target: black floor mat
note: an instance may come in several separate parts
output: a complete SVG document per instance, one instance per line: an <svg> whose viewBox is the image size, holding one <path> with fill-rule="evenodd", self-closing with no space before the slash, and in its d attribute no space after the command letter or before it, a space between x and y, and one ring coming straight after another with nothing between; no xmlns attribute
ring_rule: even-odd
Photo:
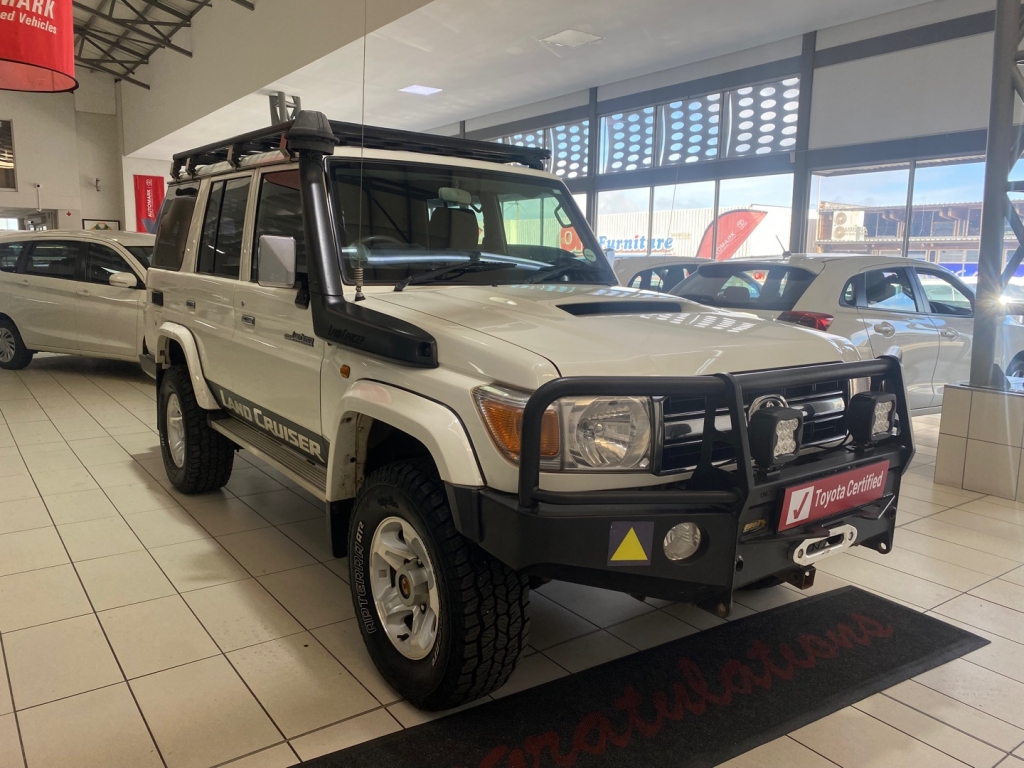
<svg viewBox="0 0 1024 768"><path fill-rule="evenodd" d="M987 644L981 637L850 586L736 621L426 724L303 763L308 768L420 768L430 766L440 768L653 768L715 765L900 682Z"/></svg>

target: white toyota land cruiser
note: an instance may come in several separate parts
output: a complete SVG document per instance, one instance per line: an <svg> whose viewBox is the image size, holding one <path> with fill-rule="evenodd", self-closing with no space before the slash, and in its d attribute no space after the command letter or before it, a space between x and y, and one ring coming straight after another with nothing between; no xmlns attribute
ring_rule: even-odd
<svg viewBox="0 0 1024 768"><path fill-rule="evenodd" d="M528 644L530 583L555 578L647 596L696 602L728 616L733 589L775 578L808 586L817 560L856 545L891 550L900 480L914 452L900 364L895 357L860 362L852 345L839 338L615 285L616 279L562 181L543 172L543 151L330 122L320 113L303 112L292 122L176 156L148 283L146 368L158 379L158 418L166 470L182 493L210 492L228 481L236 448L248 448L325 502L326 532L338 557L348 554L352 594L365 643L383 677L419 708L446 709L495 690L506 681Z"/></svg>

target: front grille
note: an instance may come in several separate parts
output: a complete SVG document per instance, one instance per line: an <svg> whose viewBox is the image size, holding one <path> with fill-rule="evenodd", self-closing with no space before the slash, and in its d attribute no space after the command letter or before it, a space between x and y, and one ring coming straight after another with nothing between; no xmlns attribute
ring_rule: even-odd
<svg viewBox="0 0 1024 768"><path fill-rule="evenodd" d="M827 443L847 437L844 418L850 383L841 379L809 385L794 386L773 391L743 393L746 409L759 397L766 395L782 395L792 408L804 410L803 447L810 447ZM700 459L705 415L707 410L706 397L668 397L661 401L662 439L660 470L661 474L693 470ZM735 452L731 444L716 439L712 449L712 460L716 463L725 463L735 460ZM727 409L721 407L716 414L716 429L727 433L731 427Z"/></svg>

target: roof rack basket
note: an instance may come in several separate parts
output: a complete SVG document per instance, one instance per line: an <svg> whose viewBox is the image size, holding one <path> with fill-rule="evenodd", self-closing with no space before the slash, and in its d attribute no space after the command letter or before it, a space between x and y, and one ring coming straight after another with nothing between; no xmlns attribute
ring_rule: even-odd
<svg viewBox="0 0 1024 768"><path fill-rule="evenodd" d="M516 163L542 171L551 155L549 150L513 146L495 142L471 140L335 121L329 121L337 145L397 151L405 151L499 163ZM227 162L237 167L246 156L287 149L288 133L294 120L174 155L171 176L177 181L185 176L194 177L201 166Z"/></svg>

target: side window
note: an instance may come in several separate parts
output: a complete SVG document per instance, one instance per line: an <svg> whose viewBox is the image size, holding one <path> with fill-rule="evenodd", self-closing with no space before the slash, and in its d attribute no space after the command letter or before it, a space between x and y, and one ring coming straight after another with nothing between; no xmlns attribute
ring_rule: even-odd
<svg viewBox="0 0 1024 768"><path fill-rule="evenodd" d="M87 253L85 278L87 282L109 285L109 276L117 272L127 272L132 273L131 269L122 257L112 249L106 246L94 243L89 243Z"/></svg>
<svg viewBox="0 0 1024 768"><path fill-rule="evenodd" d="M255 282L258 278L258 262L259 236L266 235L293 237L296 242L296 272L301 274L307 272L298 170L269 173L264 175L261 184L253 245L253 254L251 270L251 280Z"/></svg>
<svg viewBox="0 0 1024 768"><path fill-rule="evenodd" d="M161 269L176 271L180 270L186 248L193 215L196 204L197 189L193 187L178 187L174 194L166 197L159 214L155 245L152 260L152 266Z"/></svg>
<svg viewBox="0 0 1024 768"><path fill-rule="evenodd" d="M925 295L929 303L930 311L935 314L949 315L969 317L973 315L973 307L970 299L962 289L941 273L922 270L917 270Z"/></svg>
<svg viewBox="0 0 1024 768"><path fill-rule="evenodd" d="M906 270L901 269L892 269L875 270L865 273L865 302L867 307L877 309L904 312L917 312L917 307L913 288Z"/></svg>
<svg viewBox="0 0 1024 768"><path fill-rule="evenodd" d="M668 270L667 268L656 269L650 271L650 290L661 291L665 290L666 284L665 276Z"/></svg>
<svg viewBox="0 0 1024 768"><path fill-rule="evenodd" d="M5 272L15 272L17 267L18 261L24 247L23 243L18 242L16 243L6 243L0 244L0 271Z"/></svg>
<svg viewBox="0 0 1024 768"><path fill-rule="evenodd" d="M840 297L840 305L846 307L856 307L856 284L857 278L853 278L846 283Z"/></svg>
<svg viewBox="0 0 1024 768"><path fill-rule="evenodd" d="M25 270L26 274L74 280L76 275L76 268L79 250L79 243L72 241L40 241L35 244L30 253Z"/></svg>
<svg viewBox="0 0 1024 768"><path fill-rule="evenodd" d="M629 283L628 287L640 289L642 287L643 279L643 273L638 273L640 274L635 275Z"/></svg>
<svg viewBox="0 0 1024 768"><path fill-rule="evenodd" d="M238 279L239 275L246 208L251 179L247 177L216 182L212 186L207 205L199 251L197 272Z"/></svg>

